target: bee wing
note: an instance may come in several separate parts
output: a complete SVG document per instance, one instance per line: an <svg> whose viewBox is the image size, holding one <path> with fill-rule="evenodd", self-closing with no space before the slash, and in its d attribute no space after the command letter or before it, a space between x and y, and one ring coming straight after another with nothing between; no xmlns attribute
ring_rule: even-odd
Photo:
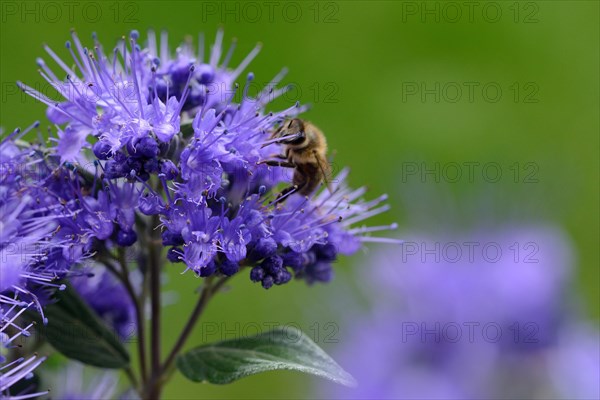
<svg viewBox="0 0 600 400"><path fill-rule="evenodd" d="M321 171L323 176L323 180L327 187L330 193L333 193L333 188L330 181L328 180L331 170L331 169L328 162L324 159L315 151L313 153L315 157L317 163Z"/></svg>

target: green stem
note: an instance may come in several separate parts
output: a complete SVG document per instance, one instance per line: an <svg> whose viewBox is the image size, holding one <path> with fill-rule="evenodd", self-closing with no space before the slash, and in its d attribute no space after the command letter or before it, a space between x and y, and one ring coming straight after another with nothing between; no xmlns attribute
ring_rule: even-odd
<svg viewBox="0 0 600 400"><path fill-rule="evenodd" d="M171 368L176 358L179 354L193 330L197 322L209 301L227 281L230 277L224 277L212 285L212 278L207 278L198 301L180 335L165 361L159 369L157 374L153 374L152 379L147 386L145 398L152 399L159 399L162 387L168 376Z"/></svg>
<svg viewBox="0 0 600 400"><path fill-rule="evenodd" d="M137 341L139 357L141 378L143 384L147 379L147 363L146 356L145 333L145 327L143 303L142 297L138 298L135 293L133 286L129 278L129 272L124 249L120 248L119 251L119 262L121 266L123 278L123 283L133 302L135 311L137 330L138 341Z"/></svg>
<svg viewBox="0 0 600 400"><path fill-rule="evenodd" d="M225 283L230 277L223 277L218 282L211 286L211 281L208 277L199 299L186 324L182 332L162 367L163 372L168 371L185 344L194 327L205 308L208 302L212 297Z"/></svg>
<svg viewBox="0 0 600 400"><path fill-rule="evenodd" d="M147 366L145 346L145 325L143 315L143 298L139 300L129 278L129 272L126 263L124 251L120 248L119 252L119 256L117 259L121 267L121 271L117 270L110 260L103 256L99 259L112 274L122 282L134 306L137 329L138 340L137 341L141 374L142 383L145 383L147 378ZM138 383L136 378L134 383L132 379L133 372L128 367L125 371L136 389L138 388ZM111 258L115 258L111 254Z"/></svg>

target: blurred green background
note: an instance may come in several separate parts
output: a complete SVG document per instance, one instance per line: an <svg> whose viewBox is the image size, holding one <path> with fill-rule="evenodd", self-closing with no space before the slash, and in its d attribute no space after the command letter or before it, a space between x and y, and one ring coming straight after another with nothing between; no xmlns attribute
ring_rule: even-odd
<svg viewBox="0 0 600 400"><path fill-rule="evenodd" d="M475 192L494 193L486 208L500 215L519 215L523 218L548 220L561 224L572 237L577 253L577 290L582 292L588 314L597 319L600 314L598 258L599 228L599 5L598 1L474 2L471 9L462 2L342 1L326 2L204 2L200 1L94 2L2 2L0 81L2 85L0 123L7 131L44 117L45 106L19 93L13 83L19 79L35 87L44 83L36 71L35 57L46 56L41 45L47 42L60 56L68 56L64 45L73 26L86 45L91 45L90 34L95 31L107 49L132 28L140 31L168 29L172 50L187 34L194 36L203 31L210 42L219 26L225 29L225 43L237 36L238 46L231 65L237 65L257 41L265 45L248 70L255 73L257 83L266 83L284 66L291 68L285 82L294 83L295 90L275 103L277 109L299 100L314 106L305 116L324 129L331 149L337 150L335 164L352 166L351 184L368 184L373 196L389 192L393 210L373 223L396 220L407 229L414 225L413 209L405 204L406 194L436 185L452 192L458 200ZM307 287L299 282L265 291L240 276L232 282L230 291L214 300L189 345L256 331L256 323L264 330L268 324L297 324L327 350L334 345L323 339L333 329L327 323L340 319L327 306L339 292L356 292L358 302L360 282L352 282L352 269L369 268L368 258L360 256L353 260L343 259L335 266L340 279L327 286ZM245 379L226 387L192 384L176 374L165 393L165 398L298 398L309 396L313 378L278 371ZM176 304L167 306L164 336L169 348L193 304L198 281L190 274L180 275L181 268L173 265L165 289ZM445 215L444 201L429 200L420 212L432 217ZM463 167L463 177L454 182L454 172L442 168L456 162ZM432 175L420 176L421 167L433 168L440 164L440 182ZM503 174L497 182L491 182L496 174L481 170L489 162ZM467 175L467 163L476 163L472 180ZM334 337L343 342L345 334L341 329ZM414 176L407 173L416 165L419 170Z"/></svg>

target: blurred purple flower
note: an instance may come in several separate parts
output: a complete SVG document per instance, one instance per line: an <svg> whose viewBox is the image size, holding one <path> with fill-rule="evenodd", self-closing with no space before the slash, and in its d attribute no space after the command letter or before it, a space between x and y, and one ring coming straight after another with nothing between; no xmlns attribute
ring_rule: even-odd
<svg viewBox="0 0 600 400"><path fill-rule="evenodd" d="M597 325L590 324L585 322L566 326L559 333L557 346L552 349L549 359L550 377L558 397L568 399L593 399L600 398L600 336Z"/></svg>
<svg viewBox="0 0 600 400"><path fill-rule="evenodd" d="M59 400L101 400L117 398L124 399L133 399L138 397L134 395L124 396L118 396L119 378L115 372L91 368L77 362L72 361L55 373L45 373L43 377L52 383L52 398Z"/></svg>
<svg viewBox="0 0 600 400"><path fill-rule="evenodd" d="M91 276L83 275L72 277L70 280L74 288L103 321L117 333L122 340L130 339L136 333L134 307L131 300L122 283L119 281L101 265L89 266Z"/></svg>
<svg viewBox="0 0 600 400"><path fill-rule="evenodd" d="M357 379L359 387L354 390L326 386L321 393L330 398L456 399L471 398L598 398L600 358L597 329L577 333L576 340L572 339L579 324L578 315L566 298L572 272L573 257L568 241L560 231L554 228L525 226L474 233L471 237L408 238L400 249L386 249L374 256L365 278L375 312L371 316L351 317L346 330L352 333L339 350L338 359Z"/></svg>

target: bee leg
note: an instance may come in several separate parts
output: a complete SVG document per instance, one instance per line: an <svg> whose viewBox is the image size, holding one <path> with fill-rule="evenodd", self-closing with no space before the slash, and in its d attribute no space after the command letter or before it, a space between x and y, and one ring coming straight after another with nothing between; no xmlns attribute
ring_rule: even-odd
<svg viewBox="0 0 600 400"><path fill-rule="evenodd" d="M295 168L296 164L293 163L288 161L266 160L262 160L264 161L260 161L256 164L260 165L261 164L265 164L269 166L277 166L291 168Z"/></svg>
<svg viewBox="0 0 600 400"><path fill-rule="evenodd" d="M277 196L274 202L274 204L281 202L287 198L287 195L298 190L298 185L292 185L282 190Z"/></svg>

